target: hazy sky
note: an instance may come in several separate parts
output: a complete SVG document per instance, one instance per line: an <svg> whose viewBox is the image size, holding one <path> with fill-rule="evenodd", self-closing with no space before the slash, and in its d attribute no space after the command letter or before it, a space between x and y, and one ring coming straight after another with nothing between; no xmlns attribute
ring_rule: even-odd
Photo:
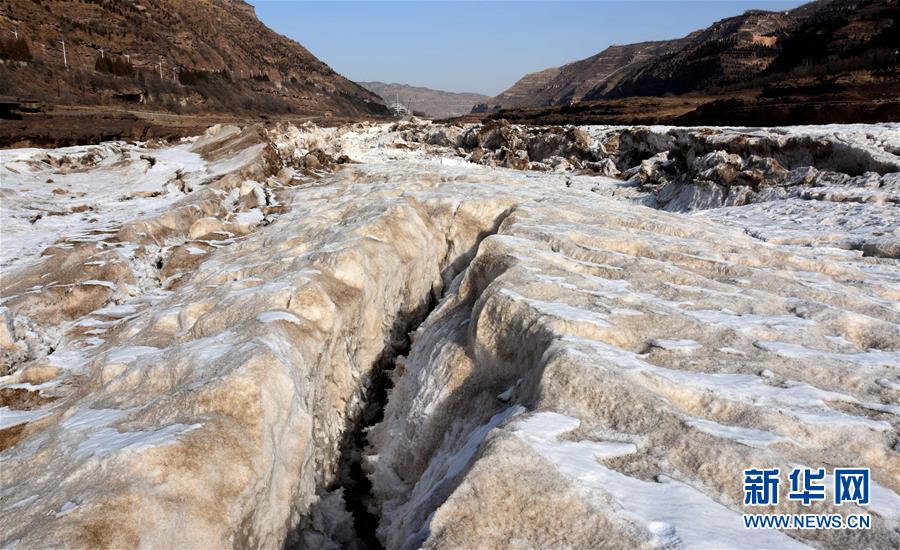
<svg viewBox="0 0 900 550"><path fill-rule="evenodd" d="M539 2L512 1L498 2L399 2L377 1L365 2L277 0L248 0L255 6L257 15L269 28L296 40L337 71L355 81L397 82L450 91L496 94L509 87L524 74L591 56L610 45L679 37L720 19L752 9L785 10L804 2L787 0L704 0Z"/></svg>

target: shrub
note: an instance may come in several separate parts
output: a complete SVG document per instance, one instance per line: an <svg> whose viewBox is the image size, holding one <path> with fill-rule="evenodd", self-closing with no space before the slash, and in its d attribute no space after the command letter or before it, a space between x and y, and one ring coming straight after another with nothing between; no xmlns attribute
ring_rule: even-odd
<svg viewBox="0 0 900 550"><path fill-rule="evenodd" d="M134 70L133 66L130 62L123 59L117 59L110 56L97 56L94 68L99 72L120 76L134 76Z"/></svg>
<svg viewBox="0 0 900 550"><path fill-rule="evenodd" d="M28 45L25 39L21 37L15 40L0 42L0 58L11 60L29 62L33 59Z"/></svg>
<svg viewBox="0 0 900 550"><path fill-rule="evenodd" d="M231 74L226 70L213 71L185 69L178 73L179 82L184 85L194 86L198 86L211 81L218 79L222 80L226 82L231 82Z"/></svg>
<svg viewBox="0 0 900 550"><path fill-rule="evenodd" d="M193 86L208 81L210 76L210 72L199 70L194 70L184 69L178 73L178 79L181 84Z"/></svg>

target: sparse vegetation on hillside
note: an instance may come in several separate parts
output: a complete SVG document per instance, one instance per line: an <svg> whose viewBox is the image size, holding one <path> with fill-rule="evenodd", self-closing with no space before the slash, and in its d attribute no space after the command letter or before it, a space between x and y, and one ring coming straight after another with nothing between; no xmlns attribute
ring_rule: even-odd
<svg viewBox="0 0 900 550"><path fill-rule="evenodd" d="M23 37L19 37L18 39L6 41L0 41L0 59L16 61L23 61L27 62L32 60L32 55L27 42Z"/></svg>
<svg viewBox="0 0 900 550"><path fill-rule="evenodd" d="M0 59L31 62L0 66L0 95L38 100L51 104L99 105L117 104L186 113L231 112L323 114L327 112L350 115L388 114L379 97L340 76L297 43L270 30L257 19L252 7L241 0L203 3L154 0L127 3L120 0L6 0L0 3L0 22L15 21L18 40L0 40Z"/></svg>
<svg viewBox="0 0 900 550"><path fill-rule="evenodd" d="M181 84L193 86L208 82L212 79L220 79L226 82L232 82L231 75L225 70L216 71L194 70L186 69L178 72L178 79Z"/></svg>
<svg viewBox="0 0 900 550"><path fill-rule="evenodd" d="M98 55L95 61L94 67L97 71L119 76L134 76L134 69L132 64L128 61L124 59L118 59L101 55Z"/></svg>

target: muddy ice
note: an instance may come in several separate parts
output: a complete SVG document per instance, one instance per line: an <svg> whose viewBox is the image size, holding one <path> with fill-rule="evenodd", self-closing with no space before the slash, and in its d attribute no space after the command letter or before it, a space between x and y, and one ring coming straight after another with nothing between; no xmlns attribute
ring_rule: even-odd
<svg viewBox="0 0 900 550"><path fill-rule="evenodd" d="M449 126L415 122L340 126L215 127L202 136L173 145L109 143L91 147L2 152L3 260L0 391L0 530L3 547L499 547L896 547L900 542L898 431L900 375L900 273L898 269L900 132L895 124L774 129L530 128L504 124ZM872 514L872 529L860 531L750 531L743 529L743 468L871 467L873 501L867 508L820 503L815 512ZM773 511L803 513L809 510L785 498Z"/></svg>

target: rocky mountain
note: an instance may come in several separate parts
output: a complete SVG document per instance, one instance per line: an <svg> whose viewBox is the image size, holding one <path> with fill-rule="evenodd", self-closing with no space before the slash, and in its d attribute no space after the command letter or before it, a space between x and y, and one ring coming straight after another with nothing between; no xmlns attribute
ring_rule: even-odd
<svg viewBox="0 0 900 550"><path fill-rule="evenodd" d="M834 81L842 74L844 84L865 83L895 69L898 58L896 51L900 44L900 8L895 0L820 0L786 12L750 11L736 17L725 19L689 37L681 48L653 59L633 71L611 90L596 89L587 94L586 99L694 92L706 92L773 84L779 86L786 81L804 81L814 77Z"/></svg>
<svg viewBox="0 0 900 550"><path fill-rule="evenodd" d="M434 118L442 118L458 116L468 113L473 105L489 101L489 97L481 94L449 92L427 88L395 83L375 82L359 82L360 85L379 96L388 104L395 102L398 98L401 103L408 106L412 111Z"/></svg>
<svg viewBox="0 0 900 550"><path fill-rule="evenodd" d="M14 29L26 43L30 61L19 61L8 54L0 67L0 95L31 98L52 103L87 105L116 105L184 112L239 112L368 115L388 112L379 97L336 73L298 43L272 31L257 19L253 7L242 0L82 0L7 0L0 4L0 23L6 40ZM61 49L65 39L65 58Z"/></svg>
<svg viewBox="0 0 900 550"><path fill-rule="evenodd" d="M595 93L599 90L606 90L614 88L628 72L631 68L640 66L648 61L666 53L677 50L686 39L649 42L621 46L615 45L592 57L562 66L558 76L547 85L547 93L539 96L539 101L555 105L577 103L586 95Z"/></svg>
<svg viewBox="0 0 900 550"><path fill-rule="evenodd" d="M679 47L648 59L639 66L634 66L614 87L603 89L594 89L585 94L587 99L606 97L618 97L636 95L663 95L667 93L677 94L697 90L708 90L713 87L748 81L767 68L776 57L778 40L789 28L792 16L787 12L771 12L754 10L735 17L722 20L681 40Z"/></svg>
<svg viewBox="0 0 900 550"><path fill-rule="evenodd" d="M611 47L595 56L541 72L548 78L536 79L531 74L490 102L493 107L510 108L569 105L591 100L692 93L713 95L735 90L762 89L771 94L788 89L804 89L809 95L882 85L886 81L896 82L900 39L899 10L896 0L820 0L786 12L751 10L741 15L724 19L680 39Z"/></svg>
<svg viewBox="0 0 900 550"><path fill-rule="evenodd" d="M510 88L489 101L488 105L500 106L507 108L534 106L565 105L579 102L585 95L614 88L628 72L630 68L637 67L658 56L678 48L687 38L667 41L647 42L629 45L614 45L593 56L558 67L526 75Z"/></svg>

